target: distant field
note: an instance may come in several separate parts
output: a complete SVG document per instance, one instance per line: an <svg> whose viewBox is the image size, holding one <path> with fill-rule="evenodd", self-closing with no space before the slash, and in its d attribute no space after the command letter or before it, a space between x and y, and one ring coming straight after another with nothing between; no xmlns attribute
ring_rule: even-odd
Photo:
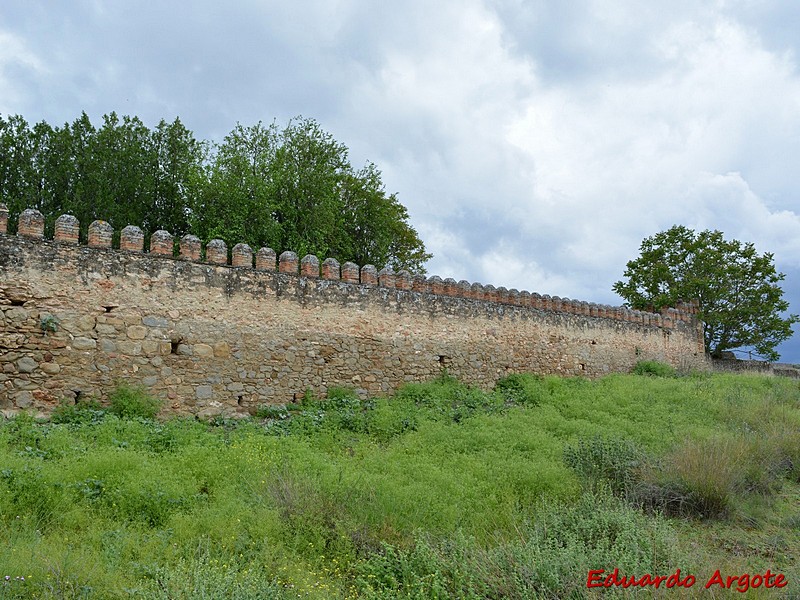
<svg viewBox="0 0 800 600"><path fill-rule="evenodd" d="M743 597L722 589L718 578L759 598L800 597L800 383L785 378L718 374L676 375L662 365L644 364L637 375L614 375L596 381L512 375L487 394L444 376L432 383L408 385L391 398L361 401L348 390L332 390L329 400L262 409L257 418L236 422L159 421L148 417L157 408L137 390L120 389L111 408L83 406L63 408L49 424L24 415L0 424L0 598L541 598L628 597L639 587L659 597ZM602 582L615 569L633 587L587 588L587 580ZM691 587L665 586L678 568L684 586L690 573L696 581Z"/></svg>

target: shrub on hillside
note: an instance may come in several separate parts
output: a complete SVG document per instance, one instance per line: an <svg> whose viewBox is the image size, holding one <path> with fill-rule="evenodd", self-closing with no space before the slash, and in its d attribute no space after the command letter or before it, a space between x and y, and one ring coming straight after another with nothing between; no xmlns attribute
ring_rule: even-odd
<svg viewBox="0 0 800 600"><path fill-rule="evenodd" d="M377 598L579 598L585 597L586 573L591 569L618 569L626 573L660 573L675 569L684 560L675 549L674 534L668 522L661 517L648 517L607 493L587 493L573 505L546 503L538 508L534 522L523 524L517 529L518 537L487 549L470 537L459 533L448 539L436 539L431 536L418 535L412 547L406 549L384 543L381 552L370 555L353 564L355 586L364 597Z"/></svg>
<svg viewBox="0 0 800 600"><path fill-rule="evenodd" d="M604 439L597 436L589 440L581 439L575 446L567 446L564 450L564 463L584 478L589 488L595 490L605 485L615 494L619 496L624 496L631 492L639 477L639 470L643 463L644 455L632 441L620 439Z"/></svg>
<svg viewBox="0 0 800 600"><path fill-rule="evenodd" d="M157 414L161 407L161 401L149 395L143 389L120 385L109 397L110 405L108 411L113 414L121 418L130 419L136 418L153 419Z"/></svg>
<svg viewBox="0 0 800 600"><path fill-rule="evenodd" d="M90 424L102 422L106 415L106 410L95 400L89 400L87 401L79 401L72 405L62 404L57 407L51 415L51 422L58 424Z"/></svg>
<svg viewBox="0 0 800 600"><path fill-rule="evenodd" d="M646 375L660 377L676 377L676 370L670 365L657 361L638 361L632 372L637 375Z"/></svg>
<svg viewBox="0 0 800 600"><path fill-rule="evenodd" d="M750 446L743 438L722 437L702 441L688 440L664 457L658 467L645 475L644 482L638 491L640 502L644 505L671 515L705 518L715 518L727 515L738 492L746 491L748 475L753 464L750 455Z"/></svg>
<svg viewBox="0 0 800 600"><path fill-rule="evenodd" d="M512 374L498 380L495 385L495 391L500 393L507 403L534 406L538 405L541 392L541 385L542 377L529 374Z"/></svg>

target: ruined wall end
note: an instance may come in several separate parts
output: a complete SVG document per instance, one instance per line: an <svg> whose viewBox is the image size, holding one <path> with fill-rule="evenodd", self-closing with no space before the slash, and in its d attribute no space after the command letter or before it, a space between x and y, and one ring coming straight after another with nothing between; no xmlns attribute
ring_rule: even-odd
<svg viewBox="0 0 800 600"><path fill-rule="evenodd" d="M340 266L330 259L321 266L310 259L283 258L277 267L274 252L254 255L248 247L235 247L233 267L217 260L202 263L190 244L183 260L170 255L172 240L156 239L149 252L115 250L103 241L88 247L73 242L0 234L0 408L49 410L61 402L92 397L103 400L121 382L145 387L176 413L207 415L248 412L265 403L285 403L301 397L307 389L321 396L332 386L351 386L368 395L384 394L409 381L423 381L439 375L442 368L463 381L490 388L499 377L518 372L591 376L629 370L639 359L661 360L682 368L703 368L705 361L697 319L650 316L572 302L570 310L556 310L562 299L521 300L517 291L491 292L512 299L502 302L471 293L466 281L461 297L436 292L405 275L381 273L374 284L354 282L351 263Z"/></svg>

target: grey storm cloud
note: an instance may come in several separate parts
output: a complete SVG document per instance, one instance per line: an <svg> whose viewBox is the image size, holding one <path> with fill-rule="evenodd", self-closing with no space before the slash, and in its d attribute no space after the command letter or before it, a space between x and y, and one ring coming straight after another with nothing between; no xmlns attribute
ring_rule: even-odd
<svg viewBox="0 0 800 600"><path fill-rule="evenodd" d="M730 237L754 242L759 250L774 252L779 269L787 273L786 292L795 313L800 302L800 202L795 181L800 144L799 6L793 1L574 2L499 0L367 2L362 0L213 2L78 1L67 3L7 0L0 7L0 112L61 124L86 111L95 121L108 112L137 115L149 124L178 116L200 138L220 141L237 123L284 122L296 115L312 117L350 148L353 165L374 161L382 171L388 192L396 192L434 257L427 268L437 275L606 303L622 302L610 291L643 238L676 224L722 230ZM784 358L800 362L800 341L782 347Z"/></svg>

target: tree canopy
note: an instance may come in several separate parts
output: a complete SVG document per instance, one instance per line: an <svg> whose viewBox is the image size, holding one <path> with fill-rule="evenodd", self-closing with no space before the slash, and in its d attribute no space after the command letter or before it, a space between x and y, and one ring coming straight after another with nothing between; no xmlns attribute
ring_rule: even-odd
<svg viewBox="0 0 800 600"><path fill-rule="evenodd" d="M106 115L97 129L85 113L72 123L55 128L43 121L31 126L20 116L0 117L0 201L8 205L13 218L26 208L36 208L45 214L48 228L60 214L70 213L79 219L84 230L93 219L107 219L117 231L129 224L140 225L147 235L160 228L179 236L191 231L205 241L219 237L231 245L243 241L255 248L263 246L333 258L424 273L424 264L430 257L396 195L386 193L379 170L372 162L357 170L350 164L347 147L333 138L313 119L295 118L282 128L275 124L238 125L218 144L199 140L177 119L170 123L163 120L151 130L137 117Z"/></svg>
<svg viewBox="0 0 800 600"><path fill-rule="evenodd" d="M781 316L789 307L779 283L786 275L776 272L771 253L758 254L753 244L724 239L722 232L706 230L698 233L683 226L674 226L668 230L645 239L641 245L639 258L628 262L624 275L627 281L617 281L612 289L625 299L628 306L643 310L674 306L681 300L699 300L706 352L717 358L725 351L749 346L767 360L777 360L779 356L774 347L792 336L792 325L800 320L797 315Z"/></svg>

